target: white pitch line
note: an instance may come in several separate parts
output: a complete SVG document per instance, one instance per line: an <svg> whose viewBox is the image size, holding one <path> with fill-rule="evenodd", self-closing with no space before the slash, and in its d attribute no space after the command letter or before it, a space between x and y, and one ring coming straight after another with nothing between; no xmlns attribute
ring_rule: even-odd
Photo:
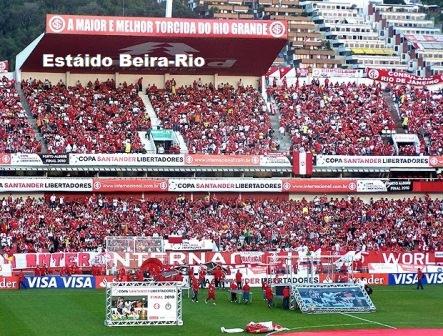
<svg viewBox="0 0 443 336"><path fill-rule="evenodd" d="M398 328L389 325L374 321L366 319L356 316L346 313L341 313L339 314L343 315L364 321L379 325L384 326L391 329L396 329Z"/></svg>
<svg viewBox="0 0 443 336"><path fill-rule="evenodd" d="M291 331L296 330L307 329L316 328L333 327L352 326L363 325L372 324L371 323L364 323L357 323L337 324L318 325L314 326L307 326L291 328L287 328L283 330L278 331L274 331L270 333L266 334L266 336L269 336L277 333Z"/></svg>

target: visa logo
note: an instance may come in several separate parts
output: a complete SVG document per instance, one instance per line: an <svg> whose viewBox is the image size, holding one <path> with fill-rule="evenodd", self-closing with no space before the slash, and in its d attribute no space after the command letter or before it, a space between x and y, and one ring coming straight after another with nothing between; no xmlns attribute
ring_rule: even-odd
<svg viewBox="0 0 443 336"><path fill-rule="evenodd" d="M28 288L95 288L95 283L93 287L92 277L73 276L71 277L26 277L28 284Z"/></svg>
<svg viewBox="0 0 443 336"><path fill-rule="evenodd" d="M418 283L418 279L417 274L408 273L408 274L404 273L406 274L390 274L390 284L393 285L409 285L416 284ZM425 273L423 279L423 283L426 284L443 284L443 273Z"/></svg>

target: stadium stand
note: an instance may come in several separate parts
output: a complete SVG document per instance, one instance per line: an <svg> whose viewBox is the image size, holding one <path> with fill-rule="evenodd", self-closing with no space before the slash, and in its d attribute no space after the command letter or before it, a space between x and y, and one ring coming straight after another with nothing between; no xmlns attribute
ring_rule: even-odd
<svg viewBox="0 0 443 336"><path fill-rule="evenodd" d="M175 83L171 81L166 84L166 89L159 89L153 86L147 89L153 107L164 128L180 131L187 142L187 146L190 153L199 153L222 154L226 153L245 154L266 154L278 150L278 142L272 139L272 128L266 105L260 93L252 88L241 85L236 89L231 85L225 84L220 85L217 89L212 86L204 85L199 81L194 81L192 86L176 88Z"/></svg>
<svg viewBox="0 0 443 336"><path fill-rule="evenodd" d="M381 4L369 4L368 13L371 20L376 26L384 43L393 48L401 54L402 60L409 64L408 70L418 75L429 75L443 72L443 36L440 28L436 26L433 20L427 18L424 7L419 5Z"/></svg>
<svg viewBox="0 0 443 336"><path fill-rule="evenodd" d="M324 1L320 2L306 1L304 4L304 8L311 17L323 35L330 43L333 49L343 58L345 62L344 66L351 68L363 69L366 67L395 69L397 70L406 69L407 65L393 48L385 45L384 41L380 40L378 31L373 28L367 17L363 1L351 1L347 2L333 1Z"/></svg>
<svg viewBox="0 0 443 336"><path fill-rule="evenodd" d="M35 132L32 128L27 118L26 113L21 104L18 93L15 88L15 81L2 77L0 80L0 153L10 153L15 152L30 153L39 152L41 148L40 142L35 139Z"/></svg>
<svg viewBox="0 0 443 336"><path fill-rule="evenodd" d="M329 68L340 66L344 61L340 58L336 58L335 53L328 45L316 27L313 21L306 14L299 0L272 0L248 1L229 1L228 3L218 0L202 0L202 1L190 0L191 6L197 14L203 17L211 17L223 19L262 19L283 20L288 22L289 40L287 45L280 55L276 59L274 63L279 65L290 64L295 67L306 68L312 67Z"/></svg>
<svg viewBox="0 0 443 336"><path fill-rule="evenodd" d="M356 197L330 199L326 195L295 201L249 200L251 201L204 199L191 201L181 197L172 200L148 201L115 198L93 195L88 197L67 200L54 197L48 199L18 198L2 198L1 203L1 239L3 251L7 253L44 251L77 251L94 250L103 245L104 236L115 235L161 236L174 235L199 239L211 239L223 250L231 251L240 250L264 251L308 245L311 249L323 248L327 250L373 250L377 249L442 250L443 220L443 201L429 197L396 199L383 198L366 202Z"/></svg>
<svg viewBox="0 0 443 336"><path fill-rule="evenodd" d="M403 86L397 87L394 91L395 96L398 103L400 114L407 130L412 133L416 133L426 143L430 155L443 155L443 116L441 112L443 109L443 96L441 93L428 91L421 88L408 88Z"/></svg>
<svg viewBox="0 0 443 336"><path fill-rule="evenodd" d="M115 88L115 83L111 80L101 83L97 80L83 87L80 83L72 87L67 87L61 82L54 85L48 81L22 81L22 87L33 115L37 121L37 125L47 144L49 153L107 153L128 152L135 153L144 151L137 131L150 129L150 120L145 111L143 103L139 97L135 86L123 84Z"/></svg>
<svg viewBox="0 0 443 336"><path fill-rule="evenodd" d="M325 85L309 84L292 86L288 88L283 87L285 86L269 88L268 91L276 102L281 114L281 125L285 132L289 132L294 149L300 151L307 151L317 154L362 155L394 155L394 149L392 145L381 138L382 131L395 130L395 124L390 113L386 102L381 95L382 91L380 85L358 85L354 83L331 85L327 80Z"/></svg>

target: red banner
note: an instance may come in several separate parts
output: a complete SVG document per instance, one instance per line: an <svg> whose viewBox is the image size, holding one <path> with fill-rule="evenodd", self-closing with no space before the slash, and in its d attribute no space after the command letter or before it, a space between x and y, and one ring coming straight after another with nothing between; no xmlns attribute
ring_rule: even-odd
<svg viewBox="0 0 443 336"><path fill-rule="evenodd" d="M430 156L429 162L432 167L443 167L443 156Z"/></svg>
<svg viewBox="0 0 443 336"><path fill-rule="evenodd" d="M429 77L421 77L402 72L391 71L387 69L381 69L367 68L366 71L368 78L375 80L389 83L393 84L404 85L411 85L420 86L433 85L443 83L443 74L436 75Z"/></svg>
<svg viewBox="0 0 443 336"><path fill-rule="evenodd" d="M93 178L93 192L156 192L168 192L168 179L131 179Z"/></svg>
<svg viewBox="0 0 443 336"><path fill-rule="evenodd" d="M332 179L283 179L283 191L287 192L306 193L352 193L356 192L357 184L357 179L342 179L338 180Z"/></svg>
<svg viewBox="0 0 443 336"><path fill-rule="evenodd" d="M5 61L0 61L0 73L4 73L9 72L9 63L6 59Z"/></svg>
<svg viewBox="0 0 443 336"><path fill-rule="evenodd" d="M413 192L443 192L443 181L429 181L431 182L423 181L414 181L413 184Z"/></svg>
<svg viewBox="0 0 443 336"><path fill-rule="evenodd" d="M15 290L19 289L19 279L17 276L5 277L1 277L0 275L0 290Z"/></svg>
<svg viewBox="0 0 443 336"><path fill-rule="evenodd" d="M313 172L313 154L304 152L302 153L294 150L293 155L293 173L296 175L304 175L311 176Z"/></svg>
<svg viewBox="0 0 443 336"><path fill-rule="evenodd" d="M91 16L67 15L60 15L48 14L46 17L46 33L57 34L107 35L122 35L160 37L199 37L210 38L214 37L223 38L280 38L287 39L287 21L263 20L221 20L199 19L161 18L121 17Z"/></svg>

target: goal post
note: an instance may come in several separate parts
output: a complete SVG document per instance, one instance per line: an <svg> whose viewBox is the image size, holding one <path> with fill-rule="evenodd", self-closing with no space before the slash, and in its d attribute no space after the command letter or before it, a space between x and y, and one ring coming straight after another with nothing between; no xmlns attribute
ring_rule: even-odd
<svg viewBox="0 0 443 336"><path fill-rule="evenodd" d="M180 287L175 282L113 282L107 284L106 293L106 314L104 324L109 327L120 326L138 326L161 325L183 325L182 312L182 292Z"/></svg>

